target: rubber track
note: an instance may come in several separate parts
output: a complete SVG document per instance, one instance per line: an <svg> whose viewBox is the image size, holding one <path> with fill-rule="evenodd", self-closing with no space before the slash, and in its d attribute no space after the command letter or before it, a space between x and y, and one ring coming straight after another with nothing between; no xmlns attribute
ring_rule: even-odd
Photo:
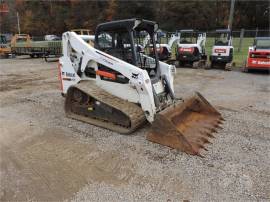
<svg viewBox="0 0 270 202"><path fill-rule="evenodd" d="M137 105L133 103L124 100L113 95L112 95L96 85L94 81L83 81L71 87L72 88L76 88L82 91L97 100L120 111L129 117L131 123L131 127L125 127L106 121L88 117L77 114L70 111L71 105L67 102L68 98L66 98L65 109L67 116L71 118L79 120L111 130L119 133L128 134L134 131L144 123L146 119L144 113L141 108Z"/></svg>

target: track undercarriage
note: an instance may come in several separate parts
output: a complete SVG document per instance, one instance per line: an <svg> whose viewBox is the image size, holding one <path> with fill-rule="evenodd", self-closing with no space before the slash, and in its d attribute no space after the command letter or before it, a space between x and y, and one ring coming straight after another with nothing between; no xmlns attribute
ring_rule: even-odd
<svg viewBox="0 0 270 202"><path fill-rule="evenodd" d="M104 90L100 88L96 85L94 81L84 81L70 88L67 95L65 106L65 110L68 117L76 119L105 128L121 133L127 134L133 131L146 121L145 117L143 112L141 108L137 105L121 99L108 93Z"/></svg>

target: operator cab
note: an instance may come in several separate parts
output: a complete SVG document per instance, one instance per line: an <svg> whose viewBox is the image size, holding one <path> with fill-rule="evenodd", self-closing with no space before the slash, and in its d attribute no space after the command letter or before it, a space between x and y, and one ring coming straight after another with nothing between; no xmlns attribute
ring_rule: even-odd
<svg viewBox="0 0 270 202"><path fill-rule="evenodd" d="M178 31L180 32L180 44L195 44L197 43L198 33L196 30L191 29L189 30L182 30Z"/></svg>
<svg viewBox="0 0 270 202"><path fill-rule="evenodd" d="M215 41L214 45L217 46L230 46L231 44L231 30L227 29L218 29L220 30L216 30L215 35Z"/></svg>
<svg viewBox="0 0 270 202"><path fill-rule="evenodd" d="M160 76L159 67L159 63L158 58L156 52L156 46L154 38L155 33L158 29L158 24L154 22L146 20L134 19L130 19L126 20L122 20L104 23L101 24L97 27L95 37L95 48L107 53L124 61L147 71L152 81ZM147 33L150 37L150 40L153 45L151 48L150 46L143 47L142 45L144 38ZM152 47L155 53L151 58L149 55ZM106 69L107 68L102 66L98 68Z"/></svg>

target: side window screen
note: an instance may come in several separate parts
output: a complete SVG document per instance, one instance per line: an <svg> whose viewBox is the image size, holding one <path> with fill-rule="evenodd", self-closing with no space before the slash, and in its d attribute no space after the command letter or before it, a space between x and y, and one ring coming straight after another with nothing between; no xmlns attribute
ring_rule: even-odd
<svg viewBox="0 0 270 202"><path fill-rule="evenodd" d="M113 48L112 47L112 36L108 33L103 32L99 34L98 37L98 44L101 49Z"/></svg>
<svg viewBox="0 0 270 202"><path fill-rule="evenodd" d="M216 37L215 41L215 45L222 45L220 46L224 45L228 45L228 41L229 43L228 39L229 35L226 33L222 33L217 37Z"/></svg>

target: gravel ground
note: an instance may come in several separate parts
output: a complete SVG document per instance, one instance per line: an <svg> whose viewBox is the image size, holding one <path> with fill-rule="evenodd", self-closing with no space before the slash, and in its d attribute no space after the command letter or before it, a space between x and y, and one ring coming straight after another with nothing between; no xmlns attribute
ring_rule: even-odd
<svg viewBox="0 0 270 202"><path fill-rule="evenodd" d="M212 144L207 146L209 151L204 153L205 158L191 156L166 147L146 141L145 136L151 125L146 125L131 135L126 136L74 120L66 118L63 109L64 98L60 96L57 74L56 62L47 63L40 59L17 58L13 59L0 60L0 76L1 80L0 93L1 98L0 115L1 126L0 141L0 201L156 201L270 201L270 99L270 76L262 73L245 74L237 71L227 72L220 70L199 70L184 68L178 68L175 80L175 90L178 97L185 97L195 91L201 92L222 114L225 119L223 129L219 130Z"/></svg>

